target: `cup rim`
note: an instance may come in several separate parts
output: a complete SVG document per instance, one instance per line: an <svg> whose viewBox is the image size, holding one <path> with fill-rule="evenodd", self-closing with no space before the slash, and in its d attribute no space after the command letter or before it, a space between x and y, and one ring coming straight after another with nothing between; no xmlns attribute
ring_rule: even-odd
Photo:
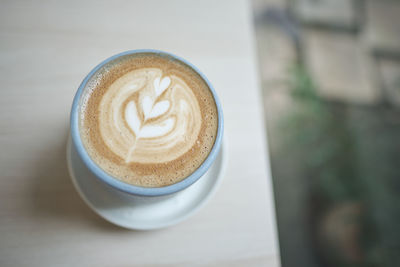
<svg viewBox="0 0 400 267"><path fill-rule="evenodd" d="M210 82L202 72L195 66L186 60L180 57L168 52L152 49L136 49L119 53L104 60L93 69L89 73L81 83L74 97L71 109L70 120L70 127L72 142L86 167L100 180L106 184L120 191L130 194L142 196L160 196L172 194L188 187L197 181L207 171L214 161L217 156L221 146L224 126L224 122L221 104L214 88ZM92 160L83 145L79 131L79 105L83 91L91 77L104 66L110 62L124 56L142 53L149 53L171 58L181 62L194 70L205 81L213 96L216 104L218 117L217 135L212 148L209 154L203 162L192 174L180 181L174 184L162 187L142 187L126 183L118 179L107 173Z"/></svg>

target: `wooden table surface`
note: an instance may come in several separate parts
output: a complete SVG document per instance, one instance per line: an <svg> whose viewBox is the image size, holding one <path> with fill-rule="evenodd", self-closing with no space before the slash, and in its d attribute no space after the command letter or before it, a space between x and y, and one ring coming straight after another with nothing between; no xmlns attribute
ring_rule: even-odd
<svg viewBox="0 0 400 267"><path fill-rule="evenodd" d="M257 73L251 9L247 1L92 1L9 1L0 3L0 219L0 266L245 266L280 266L272 190L265 131ZM223 105L226 123L225 132L229 150L229 161L224 181L215 195L200 212L182 223L162 230L141 232L121 229L103 220L87 207L75 191L67 173L65 149L69 125L69 111L75 91L86 74L103 59L122 51L140 48L152 48L168 51L184 57L200 68L214 85Z"/></svg>

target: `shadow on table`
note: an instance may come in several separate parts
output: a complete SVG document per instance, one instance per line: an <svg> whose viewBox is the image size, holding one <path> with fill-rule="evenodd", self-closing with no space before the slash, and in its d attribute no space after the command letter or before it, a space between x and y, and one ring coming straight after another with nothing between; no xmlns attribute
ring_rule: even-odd
<svg viewBox="0 0 400 267"><path fill-rule="evenodd" d="M68 172L66 160L66 147L68 135L68 130L65 126L65 135L61 136L54 142L49 144L47 148L36 155L35 159L37 172L33 174L34 184L32 191L32 203L34 216L38 216L42 219L55 220L59 220L65 222L70 220L69 224L87 224L101 228L107 231L126 231L106 221L93 212L83 201L79 196L73 185Z"/></svg>

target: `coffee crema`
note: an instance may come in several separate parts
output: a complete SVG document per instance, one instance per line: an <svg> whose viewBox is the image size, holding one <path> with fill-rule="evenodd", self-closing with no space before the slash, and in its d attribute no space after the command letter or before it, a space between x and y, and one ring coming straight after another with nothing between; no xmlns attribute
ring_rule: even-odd
<svg viewBox="0 0 400 267"><path fill-rule="evenodd" d="M84 89L81 100L80 119L80 135L87 152L94 162L105 171L114 177L126 183L144 187L160 187L170 185L183 180L197 169L210 153L216 139L218 122L217 108L212 94L206 82L189 66L171 57L153 53L136 54L126 55L111 61L98 70L91 78Z"/></svg>

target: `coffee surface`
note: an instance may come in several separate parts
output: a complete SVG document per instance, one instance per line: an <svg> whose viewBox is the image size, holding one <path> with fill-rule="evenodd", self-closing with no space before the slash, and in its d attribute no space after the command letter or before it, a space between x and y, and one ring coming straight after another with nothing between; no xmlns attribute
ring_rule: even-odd
<svg viewBox="0 0 400 267"><path fill-rule="evenodd" d="M213 146L217 133L218 118L216 105L213 96L206 83L192 68L181 62L166 56L150 53L123 56L110 62L97 71L88 82L81 98L80 121L80 132L83 143L89 155L96 164L115 178L134 185L146 187L160 187L169 185L180 181L195 171L207 157Z"/></svg>

